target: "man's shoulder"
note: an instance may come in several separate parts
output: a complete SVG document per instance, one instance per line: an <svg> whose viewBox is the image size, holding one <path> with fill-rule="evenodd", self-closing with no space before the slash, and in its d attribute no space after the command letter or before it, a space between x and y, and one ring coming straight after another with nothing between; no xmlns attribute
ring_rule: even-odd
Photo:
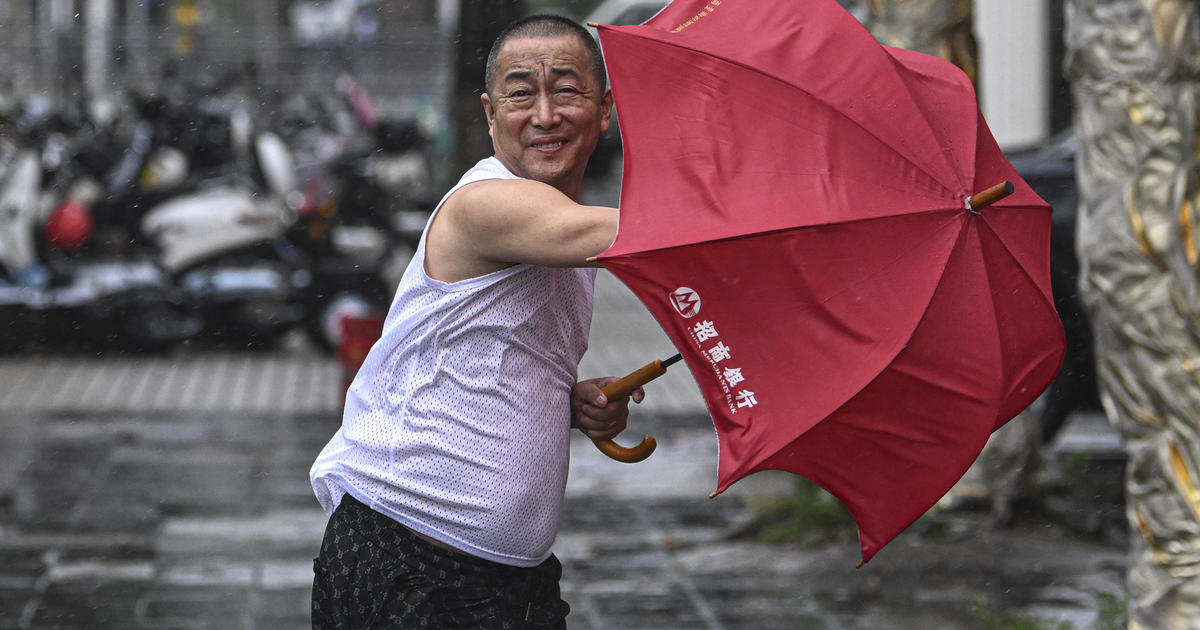
<svg viewBox="0 0 1200 630"><path fill-rule="evenodd" d="M516 179L520 179L517 175L513 174L497 157L491 156L478 162L464 174L457 185L460 187L469 183L492 179L501 179L505 180Z"/></svg>
<svg viewBox="0 0 1200 630"><path fill-rule="evenodd" d="M455 184L444 195L436 210L438 214L443 214L452 209L463 205L463 198L471 199L473 195L469 193L463 194L464 189L469 191L481 188L486 189L499 182L523 181L506 168L494 155L481 160L465 172Z"/></svg>

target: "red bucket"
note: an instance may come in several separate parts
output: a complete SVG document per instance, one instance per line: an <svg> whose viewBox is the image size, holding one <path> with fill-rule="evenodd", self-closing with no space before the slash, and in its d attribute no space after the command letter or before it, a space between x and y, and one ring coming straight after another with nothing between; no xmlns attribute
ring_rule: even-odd
<svg viewBox="0 0 1200 630"><path fill-rule="evenodd" d="M347 315L342 317L339 322L342 335L337 351L337 355L342 367L343 377L343 404L346 391L365 360L372 346L381 336L385 317L375 314L366 315Z"/></svg>

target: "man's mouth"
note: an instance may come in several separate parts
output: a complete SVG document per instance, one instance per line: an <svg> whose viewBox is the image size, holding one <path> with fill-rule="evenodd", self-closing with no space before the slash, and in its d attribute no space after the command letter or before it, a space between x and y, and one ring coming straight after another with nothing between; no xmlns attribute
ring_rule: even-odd
<svg viewBox="0 0 1200 630"><path fill-rule="evenodd" d="M532 148L539 150L552 150L564 146L567 141L560 139L559 140L543 141L535 142L531 144Z"/></svg>

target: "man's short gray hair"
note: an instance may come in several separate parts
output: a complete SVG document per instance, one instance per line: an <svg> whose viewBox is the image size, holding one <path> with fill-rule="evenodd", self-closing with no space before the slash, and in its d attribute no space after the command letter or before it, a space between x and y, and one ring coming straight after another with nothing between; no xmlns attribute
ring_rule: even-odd
<svg viewBox="0 0 1200 630"><path fill-rule="evenodd" d="M596 39L581 25L565 17L551 14L536 14L517 20L505 28L497 37L488 55L485 71L485 91L490 95L495 80L496 62L501 48L508 40L522 37L535 38L556 37L565 35L574 36L583 44L591 58L591 73L602 90L607 84L607 76L601 51Z"/></svg>

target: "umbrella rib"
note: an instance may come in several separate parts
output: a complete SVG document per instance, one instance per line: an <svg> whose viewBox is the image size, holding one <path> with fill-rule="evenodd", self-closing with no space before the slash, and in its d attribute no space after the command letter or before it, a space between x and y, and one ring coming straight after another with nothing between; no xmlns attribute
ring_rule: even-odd
<svg viewBox="0 0 1200 630"><path fill-rule="evenodd" d="M894 366L895 358L902 354L911 341L917 329L915 328L908 333L908 338L905 343L894 356L891 356L887 362L881 363L881 369L851 394L845 402L829 413L835 413L846 406L849 402L872 386L883 374L889 365ZM755 458L747 459L739 469L753 471L771 459L771 454L765 454ZM922 320L932 303L932 298L924 305L921 315L915 319L918 323ZM942 270L938 277L938 281L933 283L935 293L948 265L941 265ZM955 240L955 246L966 235L961 230ZM951 256L955 248L951 247L947 249L947 259ZM863 221L881 220L878 218L856 220ZM932 213L938 211L928 211L922 214ZM662 250L672 249L675 247L667 247ZM720 438L718 434L718 447L720 442ZM933 238L931 233L927 238ZM930 442L922 441L922 443L936 443ZM761 234L770 234L770 232L765 232ZM947 210L940 210L941 213Z"/></svg>
<svg viewBox="0 0 1200 630"><path fill-rule="evenodd" d="M921 106L912 89L912 85L905 81L901 81L911 100L919 111L925 111ZM955 171L956 175L964 181L968 181L963 173L959 172L956 164L951 160L947 159L947 164ZM897 58L890 53L886 54L893 65L903 65ZM927 124L925 126L930 129L930 133L936 137L929 125L929 119L922 116L922 121ZM976 153L973 146L969 154L973 155ZM886 52L888 47L884 47ZM952 193L957 191L951 191Z"/></svg>
<svg viewBox="0 0 1200 630"><path fill-rule="evenodd" d="M643 254L657 252L662 252L685 247L690 247L712 243L725 242L772 235L782 233L826 227L836 225L841 226L874 221L887 220L894 217L880 216L878 217L864 217L855 219L798 226L784 227L756 232L722 236L701 240L691 240L686 242L650 248L639 248L636 253ZM962 208L933 208L928 210L908 212L905 216L915 216L942 213L956 214L962 212ZM626 254L608 255L602 253L595 258L601 260L625 255Z"/></svg>
<svg viewBox="0 0 1200 630"><path fill-rule="evenodd" d="M719 56L709 52L687 47L677 43L664 41L656 38L653 41L665 46L702 55L718 61L737 66L786 86L800 91L821 104L836 115L846 120L880 142L905 162L915 168L941 187L950 195L958 194L957 190L952 189L919 163L912 160L895 147L871 131L858 121L848 116L841 110L809 90L794 84L776 75L739 61ZM888 54L889 61L896 62ZM612 28L603 26L601 28ZM909 94L911 99L911 90Z"/></svg>
<svg viewBox="0 0 1200 630"><path fill-rule="evenodd" d="M1024 278L1032 285L1036 287L1037 285L1036 279L1032 276L1020 262L1019 258L1012 251L999 232L992 228L985 220L983 223L1008 256L1015 264ZM1057 310L1051 298L1047 298L1045 292L1039 291L1038 296L1039 301L1052 313L1056 313ZM989 295L994 296L994 292L989 290ZM989 273L989 288L991 283L991 277ZM1000 348L1004 347L1003 343L999 343ZM997 329L996 333L998 336L1001 332ZM993 304L996 302L993 296Z"/></svg>
<svg viewBox="0 0 1200 630"><path fill-rule="evenodd" d="M1009 256L1016 264L1015 266L1019 269L1022 274L1032 285L1037 286L1036 280L1026 269L1024 265L1020 264L1020 260L1013 252L999 232L994 229L984 219L983 223ZM1043 292L1039 296L1044 305L1054 310L1056 310L1052 300L1048 299ZM993 206L998 209L1004 206Z"/></svg>

